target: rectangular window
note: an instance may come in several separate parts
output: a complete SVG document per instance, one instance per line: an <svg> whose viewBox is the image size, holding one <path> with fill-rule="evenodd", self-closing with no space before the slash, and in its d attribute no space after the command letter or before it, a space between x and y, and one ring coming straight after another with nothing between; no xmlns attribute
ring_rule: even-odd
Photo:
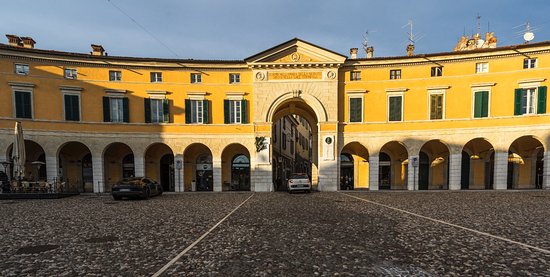
<svg viewBox="0 0 550 277"><path fill-rule="evenodd" d="M541 87L525 88L520 88L515 90L514 115L537 114L545 114L546 110L547 86L539 86Z"/></svg>
<svg viewBox="0 0 550 277"><path fill-rule="evenodd" d="M109 71L109 81L121 81L121 77L122 77L121 71Z"/></svg>
<svg viewBox="0 0 550 277"><path fill-rule="evenodd" d="M16 118L32 118L32 96L31 92L27 91L14 91L15 103L15 114Z"/></svg>
<svg viewBox="0 0 550 277"><path fill-rule="evenodd" d="M488 71L488 63L476 63L476 73L487 73Z"/></svg>
<svg viewBox="0 0 550 277"><path fill-rule="evenodd" d="M388 96L388 121L402 121L402 102L403 96L401 95L396 95L392 96Z"/></svg>
<svg viewBox="0 0 550 277"><path fill-rule="evenodd" d="M357 81L361 80L361 72L359 71L351 71L350 74L350 81Z"/></svg>
<svg viewBox="0 0 550 277"><path fill-rule="evenodd" d="M350 96L349 101L349 122L362 122L362 101L363 99L359 97L355 97L351 98Z"/></svg>
<svg viewBox="0 0 550 277"><path fill-rule="evenodd" d="M535 58L526 58L525 60L524 58L523 68L525 69L536 68L537 59Z"/></svg>
<svg viewBox="0 0 550 277"><path fill-rule="evenodd" d="M164 122L163 100L164 99L152 99L150 100L151 110L151 123L159 123Z"/></svg>
<svg viewBox="0 0 550 277"><path fill-rule="evenodd" d="M25 64L15 64L15 73L18 75L28 75L29 73L29 65Z"/></svg>
<svg viewBox="0 0 550 277"><path fill-rule="evenodd" d="M162 72L151 72L150 75L150 82L154 83L158 82L162 82Z"/></svg>
<svg viewBox="0 0 550 277"><path fill-rule="evenodd" d="M521 100L521 114L535 114L536 102L536 89L534 88L530 88L526 89L522 89Z"/></svg>
<svg viewBox="0 0 550 277"><path fill-rule="evenodd" d="M241 101L239 100L229 100L229 123L241 123Z"/></svg>
<svg viewBox="0 0 550 277"><path fill-rule="evenodd" d="M202 74L200 73L191 73L190 77L191 79L191 83L202 83Z"/></svg>
<svg viewBox="0 0 550 277"><path fill-rule="evenodd" d="M442 66L438 66L436 67L431 67L431 77L435 77L442 76L443 67Z"/></svg>
<svg viewBox="0 0 550 277"><path fill-rule="evenodd" d="M443 119L443 101L444 97L443 93L432 93L434 94L430 94L430 120L434 120Z"/></svg>
<svg viewBox="0 0 550 277"><path fill-rule="evenodd" d="M124 112L123 103L123 98L119 98L111 97L110 100L110 122L117 122L119 123L124 122L124 115L123 110Z"/></svg>
<svg viewBox="0 0 550 277"><path fill-rule="evenodd" d="M71 94L64 94L64 104L65 120L70 121L80 121L80 97L79 95Z"/></svg>
<svg viewBox="0 0 550 277"><path fill-rule="evenodd" d="M392 80L397 79L401 79L401 70L399 69L395 70L390 70L390 79Z"/></svg>
<svg viewBox="0 0 550 277"><path fill-rule="evenodd" d="M66 68L64 70L64 77L67 79L77 79L77 71L76 69Z"/></svg>
<svg viewBox="0 0 550 277"><path fill-rule="evenodd" d="M474 118L481 118L488 117L489 96L489 92L487 91L476 91L474 94Z"/></svg>
<svg viewBox="0 0 550 277"><path fill-rule="evenodd" d="M240 83L240 74L238 73L230 73L229 76L229 83L232 84Z"/></svg>
<svg viewBox="0 0 550 277"><path fill-rule="evenodd" d="M201 100L190 100L191 110L191 118L190 123L203 123L203 101Z"/></svg>
<svg viewBox="0 0 550 277"><path fill-rule="evenodd" d="M282 135L282 148L285 149L287 148L287 136L284 132Z"/></svg>

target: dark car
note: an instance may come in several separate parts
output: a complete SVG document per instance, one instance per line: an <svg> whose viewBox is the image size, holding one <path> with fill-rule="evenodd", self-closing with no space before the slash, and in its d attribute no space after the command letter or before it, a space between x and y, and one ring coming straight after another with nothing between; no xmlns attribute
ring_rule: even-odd
<svg viewBox="0 0 550 277"><path fill-rule="evenodd" d="M133 198L140 198L147 199L152 196L161 195L163 192L162 187L159 183L154 180L150 178L144 177L133 177L131 178L126 178L116 183L112 188L112 195L115 200L119 200L124 197Z"/></svg>

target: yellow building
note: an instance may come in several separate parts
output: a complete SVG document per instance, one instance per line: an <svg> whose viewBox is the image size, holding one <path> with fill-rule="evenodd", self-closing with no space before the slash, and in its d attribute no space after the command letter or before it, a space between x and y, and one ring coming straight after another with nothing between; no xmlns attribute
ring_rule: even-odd
<svg viewBox="0 0 550 277"><path fill-rule="evenodd" d="M26 175L41 179L63 179L84 191L106 192L113 183L126 176L148 176L161 182L167 191L180 191L249 189L253 191L273 191L271 135L272 123L287 115L294 114L307 121L311 127L312 181L319 191L339 191L342 177L353 183L353 189L471 189L550 188L550 140L550 118L546 99L550 62L550 42L432 54L382 58L357 58L353 48L350 58L299 39L293 39L245 59L232 61L142 58L108 56L100 45L92 45L92 53L84 54L35 49L33 39L8 35L9 43L0 46L0 161L10 161L14 122L21 121L25 133L27 158ZM42 161L46 165L39 168L31 162Z"/></svg>

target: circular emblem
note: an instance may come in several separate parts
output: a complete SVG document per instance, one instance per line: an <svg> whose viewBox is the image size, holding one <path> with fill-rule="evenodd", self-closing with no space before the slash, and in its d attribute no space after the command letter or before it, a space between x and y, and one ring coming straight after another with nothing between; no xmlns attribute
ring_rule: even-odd
<svg viewBox="0 0 550 277"><path fill-rule="evenodd" d="M208 165L204 164L203 167L204 170L207 170L208 169Z"/></svg>
<svg viewBox="0 0 550 277"><path fill-rule="evenodd" d="M300 60L300 54L296 53L292 53L290 57L292 61L296 62Z"/></svg>
<svg viewBox="0 0 550 277"><path fill-rule="evenodd" d="M332 138L331 137L327 137L326 139L325 137L325 141L327 144L331 144L332 142Z"/></svg>
<svg viewBox="0 0 550 277"><path fill-rule="evenodd" d="M336 77L336 73L335 72L331 70L332 71L328 71L327 74L327 78L332 79L334 79Z"/></svg>
<svg viewBox="0 0 550 277"><path fill-rule="evenodd" d="M259 80L264 80L265 78L265 73L261 72L257 72L256 75L256 79Z"/></svg>

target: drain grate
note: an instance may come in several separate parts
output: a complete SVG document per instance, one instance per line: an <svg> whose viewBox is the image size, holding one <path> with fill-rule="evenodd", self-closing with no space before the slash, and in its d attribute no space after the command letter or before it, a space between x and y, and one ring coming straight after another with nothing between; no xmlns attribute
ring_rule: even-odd
<svg viewBox="0 0 550 277"><path fill-rule="evenodd" d="M93 237L85 240L85 242L90 243L99 243L114 242L119 240L118 237L114 236L105 236L101 237Z"/></svg>
<svg viewBox="0 0 550 277"><path fill-rule="evenodd" d="M38 245L34 246L29 246L23 247L17 250L16 254L35 254L44 252L56 249L60 247L59 245Z"/></svg>

